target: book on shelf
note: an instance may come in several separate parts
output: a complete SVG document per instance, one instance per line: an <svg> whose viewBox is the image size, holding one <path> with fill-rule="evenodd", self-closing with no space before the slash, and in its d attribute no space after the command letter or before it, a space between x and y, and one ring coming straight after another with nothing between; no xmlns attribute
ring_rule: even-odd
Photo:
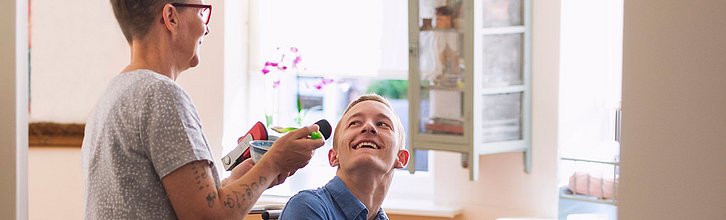
<svg viewBox="0 0 726 220"><path fill-rule="evenodd" d="M430 124L439 124L452 125L456 125L463 126L464 123L462 119L458 119L442 118L434 117L436 118L432 118L427 122Z"/></svg>
<svg viewBox="0 0 726 220"><path fill-rule="evenodd" d="M442 119L438 118L430 120L427 124L426 122L425 126L426 130L431 133L436 134L448 134L463 135L464 131L463 121L447 119Z"/></svg>

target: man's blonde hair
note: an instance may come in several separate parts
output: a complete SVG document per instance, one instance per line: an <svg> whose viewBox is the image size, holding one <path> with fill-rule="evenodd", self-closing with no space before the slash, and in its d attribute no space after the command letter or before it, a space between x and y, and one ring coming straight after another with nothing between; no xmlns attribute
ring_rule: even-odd
<svg viewBox="0 0 726 220"><path fill-rule="evenodd" d="M394 131L397 135L398 140L397 145L398 150L404 149L405 143L405 131L400 118L396 115L394 110L386 98L376 94L366 94L362 95L348 105L341 118L338 122L335 128L333 140L333 148L335 149L339 139L338 133L341 129L341 125L344 120L346 115L352 107L362 102L367 101L375 101L383 104L393 113L391 120L393 121Z"/></svg>

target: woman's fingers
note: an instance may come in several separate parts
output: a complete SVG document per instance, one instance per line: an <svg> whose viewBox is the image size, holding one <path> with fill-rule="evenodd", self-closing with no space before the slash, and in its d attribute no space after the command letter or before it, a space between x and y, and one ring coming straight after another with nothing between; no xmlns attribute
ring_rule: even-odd
<svg viewBox="0 0 726 220"><path fill-rule="evenodd" d="M298 139L307 138L310 134L314 132L319 131L319 126L316 124L312 124L314 125L306 126L304 127L293 131L284 136L286 136L290 135L292 139Z"/></svg>

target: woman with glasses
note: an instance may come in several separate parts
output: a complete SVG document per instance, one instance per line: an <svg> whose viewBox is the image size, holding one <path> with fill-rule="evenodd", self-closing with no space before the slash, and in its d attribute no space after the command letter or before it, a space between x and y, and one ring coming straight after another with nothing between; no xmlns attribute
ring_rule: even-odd
<svg viewBox="0 0 726 220"><path fill-rule="evenodd" d="M254 165L249 159L233 169L229 178L220 181L214 161L195 108L189 96L175 81L183 71L198 65L200 61L199 50L205 36L210 33L208 27L213 7L199 0L110 0L118 23L131 49L131 61L110 83L87 121L82 153L85 199L85 219L241 219L246 215L265 189L281 183L290 175L308 163L314 150L325 143L322 139L309 139L307 135L318 130L318 125L305 127L278 139L265 156Z"/></svg>

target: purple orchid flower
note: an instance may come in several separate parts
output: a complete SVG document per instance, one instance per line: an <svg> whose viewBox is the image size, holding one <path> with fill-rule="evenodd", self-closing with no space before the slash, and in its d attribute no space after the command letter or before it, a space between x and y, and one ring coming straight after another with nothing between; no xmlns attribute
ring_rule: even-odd
<svg viewBox="0 0 726 220"><path fill-rule="evenodd" d="M280 85L280 80L275 80L273 83L273 88L278 88Z"/></svg>

